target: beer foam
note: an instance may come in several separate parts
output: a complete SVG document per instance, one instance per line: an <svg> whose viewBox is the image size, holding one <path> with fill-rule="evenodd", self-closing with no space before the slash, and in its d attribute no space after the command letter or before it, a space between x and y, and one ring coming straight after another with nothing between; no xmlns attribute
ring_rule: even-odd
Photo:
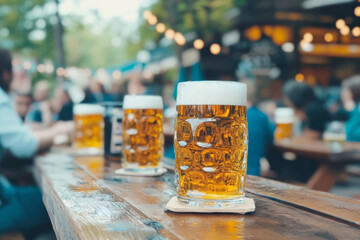
<svg viewBox="0 0 360 240"><path fill-rule="evenodd" d="M178 84L177 99L177 105L227 105L242 106L246 106L247 102L247 88L246 84L241 83L237 82L221 81L193 81L189 82L183 82Z"/></svg>
<svg viewBox="0 0 360 240"><path fill-rule="evenodd" d="M99 114L103 115L105 111L103 107L101 105L93 104L76 104L73 109L74 115L84 115L95 114Z"/></svg>
<svg viewBox="0 0 360 240"><path fill-rule="evenodd" d="M285 123L293 123L294 121L294 110L292 108L288 108L284 107L282 108L277 108L274 113L274 117L275 123L280 123L278 124Z"/></svg>
<svg viewBox="0 0 360 240"><path fill-rule="evenodd" d="M162 98L161 96L149 95L126 95L124 98L123 108L126 109L163 109L163 103Z"/></svg>

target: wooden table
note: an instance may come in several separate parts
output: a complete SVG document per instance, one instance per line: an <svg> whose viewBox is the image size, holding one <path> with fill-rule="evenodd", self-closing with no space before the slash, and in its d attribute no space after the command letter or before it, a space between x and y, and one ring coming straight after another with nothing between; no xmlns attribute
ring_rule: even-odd
<svg viewBox="0 0 360 240"><path fill-rule="evenodd" d="M119 163L107 162L101 157L73 157L68 154L50 153L36 158L36 176L42 190L44 202L48 211L58 239L209 239L360 239L360 201L336 196L253 176L247 176L246 191L247 197L254 198L257 207L255 213L247 215L225 214L210 214L172 213L164 211L164 207L167 202L175 193L174 174L171 170L161 177L120 177L114 174L114 170L120 167ZM174 164L169 160L168 165Z"/></svg>
<svg viewBox="0 0 360 240"><path fill-rule="evenodd" d="M299 138L295 138L290 140L278 141L274 143L275 148L283 152L292 152L299 156L307 157L314 160L318 163L318 167L316 171L307 183L307 187L311 189L325 191L329 191L334 186L338 179L340 174L344 171L345 166L352 163L360 163L360 143L350 142L346 142L342 145L337 146L334 148L322 141L311 140L307 140Z"/></svg>

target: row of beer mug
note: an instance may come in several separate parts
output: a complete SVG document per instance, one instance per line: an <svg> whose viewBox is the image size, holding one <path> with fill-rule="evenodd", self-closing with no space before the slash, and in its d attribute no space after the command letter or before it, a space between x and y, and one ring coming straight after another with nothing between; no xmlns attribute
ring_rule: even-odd
<svg viewBox="0 0 360 240"><path fill-rule="evenodd" d="M245 179L247 164L248 142L246 85L238 82L207 81L179 83L177 98L177 117L175 121L174 143L177 192L178 199L182 202L194 206L220 207L237 205L243 201L245 194ZM74 110L74 116L76 129L74 140L75 148L81 151L88 151L98 150L102 147L104 122L105 118L105 133L111 137L105 136L105 153L122 153L123 161L123 167L131 171L156 171L162 168L163 148L164 141L163 130L163 104L161 96L126 95L122 107L114 105L103 107L99 105L75 105ZM291 126L285 120L282 135L289 134ZM103 117L105 109L107 113Z"/></svg>

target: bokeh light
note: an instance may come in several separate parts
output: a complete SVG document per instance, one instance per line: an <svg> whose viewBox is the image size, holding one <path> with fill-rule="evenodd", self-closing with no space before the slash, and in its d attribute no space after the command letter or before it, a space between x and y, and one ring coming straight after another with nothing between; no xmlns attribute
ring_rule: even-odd
<svg viewBox="0 0 360 240"><path fill-rule="evenodd" d="M194 48L199 49L197 50L201 50L204 46L204 41L201 39L196 39L193 44Z"/></svg>
<svg viewBox="0 0 360 240"><path fill-rule="evenodd" d="M214 55L218 55L221 51L221 46L219 44L215 43L211 45L210 48L210 52Z"/></svg>

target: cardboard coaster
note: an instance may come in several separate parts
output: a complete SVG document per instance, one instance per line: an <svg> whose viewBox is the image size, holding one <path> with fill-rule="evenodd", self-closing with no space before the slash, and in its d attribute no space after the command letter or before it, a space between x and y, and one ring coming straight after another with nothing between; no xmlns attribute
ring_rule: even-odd
<svg viewBox="0 0 360 240"><path fill-rule="evenodd" d="M227 213L244 214L255 211L255 203L253 199L251 198L245 198L243 203L233 207L215 208L198 207L185 205L179 201L178 201L177 197L172 197L165 207L165 209L172 212L185 213Z"/></svg>
<svg viewBox="0 0 360 240"><path fill-rule="evenodd" d="M160 176L167 172L167 169L163 168L161 168L157 170L154 172L149 172L143 171L145 172L140 172L128 170L126 168L122 168L115 171L115 174L127 176L144 176L149 177L156 176Z"/></svg>

